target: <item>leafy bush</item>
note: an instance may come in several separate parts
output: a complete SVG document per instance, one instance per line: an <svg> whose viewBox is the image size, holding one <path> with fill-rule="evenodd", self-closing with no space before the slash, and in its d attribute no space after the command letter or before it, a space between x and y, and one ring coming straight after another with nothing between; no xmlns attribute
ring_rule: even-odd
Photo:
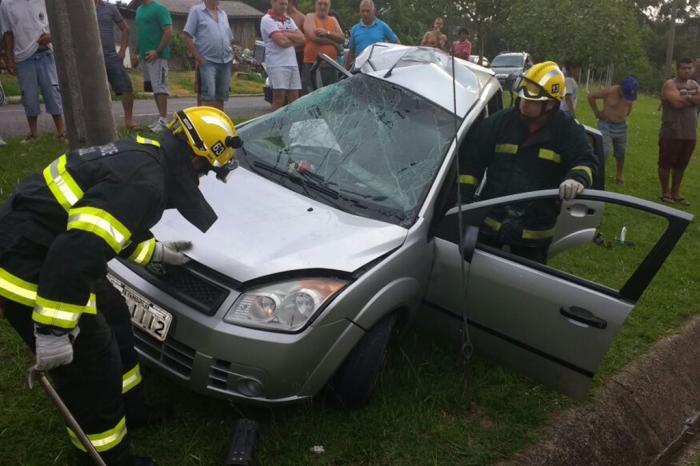
<svg viewBox="0 0 700 466"><path fill-rule="evenodd" d="M193 70L194 68L193 60L181 36L182 32L180 31L173 31L172 39L170 43L171 51L171 56L170 61L176 69L187 70Z"/></svg>

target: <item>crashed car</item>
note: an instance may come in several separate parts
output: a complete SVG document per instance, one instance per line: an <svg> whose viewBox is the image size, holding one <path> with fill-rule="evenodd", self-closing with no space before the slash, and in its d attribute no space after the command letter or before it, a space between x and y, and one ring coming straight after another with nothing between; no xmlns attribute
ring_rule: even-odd
<svg viewBox="0 0 700 466"><path fill-rule="evenodd" d="M144 361L195 392L264 405L278 405L311 398L323 390L347 407L365 404L379 375L391 337L411 323L425 320L449 333L459 334L465 321L475 350L574 396L584 396L601 360L629 313L691 220L690 214L631 197L591 188L572 201L559 204L557 190L536 191L457 206L455 157L460 143L468 143L470 130L479 120L501 108L501 87L491 70L457 60L453 79L451 57L438 50L377 43L358 56L353 74L339 68L345 79L317 90L279 110L238 126L244 145L236 152L239 165L224 185L212 175L203 178L200 187L220 218L208 232L200 233L175 211L167 211L153 232L159 240L190 240L190 262L178 268L141 268L119 259L109 263L109 279L124 295L131 311L137 349ZM536 263L478 242L478 230L490 208L540 200L561 206L548 264ZM651 249L636 267L617 270L630 276L610 287L577 273L578 262L572 252L582 248L586 259L601 264L616 250L598 245L613 240L607 232L622 218L632 233L636 229L616 208L661 219L658 239L645 238ZM600 155L600 134L588 130Z"/></svg>

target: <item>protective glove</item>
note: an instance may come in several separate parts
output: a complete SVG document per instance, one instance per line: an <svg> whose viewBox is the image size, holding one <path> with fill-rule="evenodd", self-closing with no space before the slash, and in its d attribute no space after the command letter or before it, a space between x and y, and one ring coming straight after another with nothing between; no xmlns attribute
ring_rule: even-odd
<svg viewBox="0 0 700 466"><path fill-rule="evenodd" d="M35 325L34 331L36 355L36 363L33 369L39 371L47 371L63 365L71 364L73 358L73 348L72 343L79 334L79 328L77 327L70 332L55 331L47 327L40 327Z"/></svg>
<svg viewBox="0 0 700 466"><path fill-rule="evenodd" d="M583 184L575 180L571 179L567 179L561 183L559 187L559 194L561 199L566 201L573 199L577 194L581 193L584 189Z"/></svg>
<svg viewBox="0 0 700 466"><path fill-rule="evenodd" d="M182 265L188 262L190 259L181 252L191 249L192 243L188 241L174 241L172 242L157 242L152 256L151 263L156 264Z"/></svg>

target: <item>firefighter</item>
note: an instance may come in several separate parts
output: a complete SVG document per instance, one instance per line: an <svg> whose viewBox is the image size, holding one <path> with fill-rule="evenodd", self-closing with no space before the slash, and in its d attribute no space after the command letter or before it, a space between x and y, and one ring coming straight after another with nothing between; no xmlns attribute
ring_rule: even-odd
<svg viewBox="0 0 700 466"><path fill-rule="evenodd" d="M597 168L597 162L582 125L558 107L565 95L565 76L554 62L548 61L531 66L516 83L517 100L514 106L491 115L479 124L473 136L468 138L460 147L460 174L458 181L464 202L471 202L486 172L486 180L478 198L482 200L531 191L558 188L561 199L570 200L592 184ZM507 245L514 254L544 263L552 237L561 202L548 200L502 206L492 209L485 218L480 229L479 241L500 249Z"/></svg>
<svg viewBox="0 0 700 466"><path fill-rule="evenodd" d="M141 378L125 301L106 279L106 265L111 258L119 257L140 265L157 264L183 265L189 259L183 254L191 245L186 242L159 243L148 230L159 221L165 209L175 208L191 223L204 233L215 221L217 216L198 189L198 178L212 169L222 176L229 170L240 140L230 119L222 111L209 107L194 107L177 112L158 141L137 137L135 141L117 141L101 146L75 150L61 156L42 171L25 179L0 209L0 303L7 319L37 356L35 369L49 372L60 395L107 464L112 465L154 465L152 458L132 456L129 450L129 430L149 420L141 414L145 410L138 394ZM75 434L68 428L69 439L75 445L80 463L91 464Z"/></svg>

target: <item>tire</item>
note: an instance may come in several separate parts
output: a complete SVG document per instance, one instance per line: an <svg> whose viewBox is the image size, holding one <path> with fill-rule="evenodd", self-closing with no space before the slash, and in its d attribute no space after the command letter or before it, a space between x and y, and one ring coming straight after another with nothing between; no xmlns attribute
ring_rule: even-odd
<svg viewBox="0 0 700 466"><path fill-rule="evenodd" d="M389 343L394 332L397 318L397 314L393 313L384 317L367 332L356 345L333 376L327 386L327 400L334 404L344 408L354 409L361 407L367 403L385 364Z"/></svg>

